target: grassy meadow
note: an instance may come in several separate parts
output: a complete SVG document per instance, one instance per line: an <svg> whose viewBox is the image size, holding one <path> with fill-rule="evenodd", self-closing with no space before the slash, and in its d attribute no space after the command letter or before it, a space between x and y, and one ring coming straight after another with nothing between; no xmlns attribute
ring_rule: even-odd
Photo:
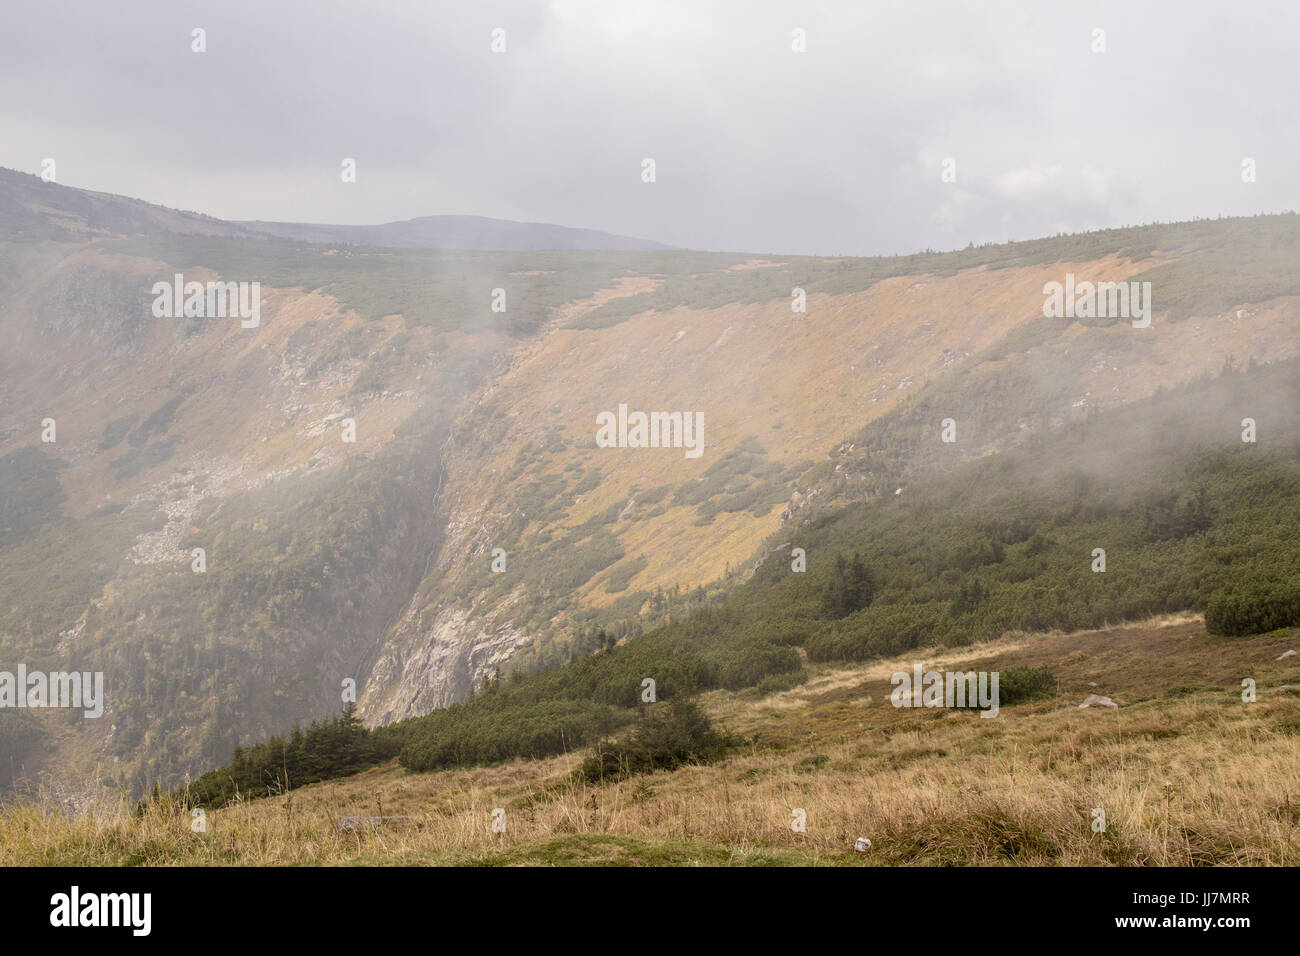
<svg viewBox="0 0 1300 956"><path fill-rule="evenodd" d="M1300 662L1279 656L1300 641L1300 631L1287 630L1245 639L1209 636L1199 617L1184 614L1087 632L1008 635L997 641L959 648L923 648L904 657L858 666L812 665L807 683L779 693L712 691L701 698L707 712L732 743L719 761L593 784L574 775L584 753L424 773L407 772L393 761L362 773L206 813L204 832L194 832L189 811L170 799L148 804L139 813L125 800L72 813L53 809L47 799L11 805L0 814L1 863L23 865L1292 865L1300 861L1300 692L1279 689L1300 683ZM889 705L890 674L919 660L928 668L985 670L1019 666L1048 667L1057 681L1055 693L988 718L939 708L899 709ZM348 817L406 817L379 827L340 828ZM1118 709L1078 708L1089 692L1113 697ZM1256 680L1257 701L1242 702L1241 680ZM505 832L492 832L493 810L504 810ZM873 842L865 854L852 849L859 835ZM791 827L798 809L805 811L806 831ZM1094 831L1097 808L1105 812L1105 832Z"/></svg>

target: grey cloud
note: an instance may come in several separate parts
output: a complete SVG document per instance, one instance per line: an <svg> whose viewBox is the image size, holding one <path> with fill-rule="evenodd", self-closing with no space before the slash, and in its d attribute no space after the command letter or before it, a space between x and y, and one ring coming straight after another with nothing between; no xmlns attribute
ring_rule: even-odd
<svg viewBox="0 0 1300 956"><path fill-rule="evenodd" d="M1294 63L1300 11L1293 3L1153 3L1133 4L695 2L429 3L383 0L364 3L174 2L151 0L111 5L91 1L5 5L6 32L0 36L0 165L36 172L44 156L57 158L61 181L237 219L373 223L440 213L475 214L593 228L698 248L829 254L897 253L1147 221L1295 208L1300 191L1300 128L1290 121L1300 82ZM339 162L356 157L361 175L355 187L339 183ZM188 36L195 25L207 29L209 53L191 54ZM1258 160L1259 182L1245 186L1238 172L1243 156ZM490 30L506 28L508 53L489 52ZM658 183L640 182L641 158L656 158ZM941 183L938 162L956 159L958 182ZM1107 53L1088 51L1094 27L1107 30ZM790 52L794 27L807 29L808 53Z"/></svg>

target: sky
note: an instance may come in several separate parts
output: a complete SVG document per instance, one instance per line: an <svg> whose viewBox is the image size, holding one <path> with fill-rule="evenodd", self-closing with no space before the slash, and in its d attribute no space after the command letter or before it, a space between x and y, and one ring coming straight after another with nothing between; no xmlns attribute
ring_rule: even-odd
<svg viewBox="0 0 1300 956"><path fill-rule="evenodd" d="M1300 209L1300 3L1288 0L1076 2L592 0L420 2L416 0L119 0L0 0L0 166L36 173L53 157L58 182L233 219L368 224L439 214L477 215L597 229L696 249L819 255L897 254L1151 222ZM343 159L356 160L356 182L342 181ZM206 53L192 51L194 28L205 30ZM655 162L654 182L642 181L646 158ZM493 51L493 30L504 31L504 52ZM1242 181L1247 159L1254 161L1254 182Z"/></svg>

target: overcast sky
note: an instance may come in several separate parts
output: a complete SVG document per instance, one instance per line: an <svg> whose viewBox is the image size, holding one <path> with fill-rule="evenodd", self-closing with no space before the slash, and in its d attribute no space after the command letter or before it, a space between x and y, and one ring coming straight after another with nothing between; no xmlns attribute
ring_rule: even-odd
<svg viewBox="0 0 1300 956"><path fill-rule="evenodd" d="M1122 2L811 2L667 0L514 2L190 0L0 0L0 165L36 173L47 156L56 159L58 181L229 218L363 224L453 212L593 228L695 248L812 254L890 254L1153 221L1300 208L1300 1ZM342 158L357 159L358 182L341 182ZM207 53L190 52L194 27L206 29ZM1257 182L1242 183L1242 160L1256 161ZM492 30L505 29L506 53L492 53ZM656 160L656 183L641 182L645 157ZM1106 53L1092 53L1095 27L1105 29ZM806 30L806 53L792 52L794 29ZM956 183L942 182L942 163L955 159Z"/></svg>

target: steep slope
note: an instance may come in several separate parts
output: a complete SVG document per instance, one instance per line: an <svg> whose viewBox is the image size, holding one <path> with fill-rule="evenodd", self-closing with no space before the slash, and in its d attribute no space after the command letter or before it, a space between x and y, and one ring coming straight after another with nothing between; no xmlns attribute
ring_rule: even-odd
<svg viewBox="0 0 1300 956"><path fill-rule="evenodd" d="M1021 448L998 452L921 478L902 495L867 498L797 522L768 546L749 580L720 601L693 606L690 614L621 646L584 647L561 667L488 683L469 700L370 732L349 722L261 743L243 758L206 774L175 798L210 807L368 768L396 755L405 769L418 772L488 764L515 757L545 758L596 745L607 755L584 773L589 781L637 770L608 741L635 721L636 766L679 767L683 753L714 760L725 747L690 711L690 696L721 689L766 693L796 687L809 677L806 663L867 661L936 645L959 647L1017 632L1100 627L1162 613L1202 612L1209 633L1231 640L1300 624L1300 359L1222 373L1074 423ZM1044 674L1003 673L1001 703L1011 705L1051 687ZM1201 686L1212 668L1189 661L1181 673L1190 686ZM1242 410L1258 417L1257 441L1241 440ZM649 676L659 696L641 696ZM1079 649L1078 661L1104 664Z"/></svg>
<svg viewBox="0 0 1300 956"><path fill-rule="evenodd" d="M447 429L465 395L575 289L587 295L610 279L611 267L588 263L556 281L548 269L510 280L520 263L506 254L351 254L243 236L243 230L204 220L115 197L97 197L25 177L4 196L0 332L10 344L0 356L0 653L4 669L103 671L107 689L105 717L95 721L68 712L0 711L0 739L6 743L3 775L84 794L104 785L135 792L226 758L239 739L338 711L344 680L364 683L375 643L407 601L437 543L436 496ZM247 329L240 317L158 316L154 286L178 273L189 282L259 282L260 322ZM527 303L505 316L491 313L489 291L505 282Z"/></svg>
<svg viewBox="0 0 1300 956"><path fill-rule="evenodd" d="M704 591L725 590L785 521L857 498L895 493L917 476L1032 441L1065 424L1220 370L1227 362L1275 361L1298 355L1300 302L1284 261L1300 235L1293 216L1250 223L1228 222L1124 231L934 257L927 262L751 260L715 272L655 277L653 286L633 295L576 304L517 355L508 371L493 380L448 445L447 546L389 639L362 701L362 713L374 724L407 717L462 699L514 651L513 668L553 665L588 647L596 626L630 637L699 605ZM1043 318L1043 287L1071 273L1098 281L1151 281L1156 307L1150 329L1111 319L1051 320ZM622 403L633 409L703 412L707 450L697 460L671 448L595 448L596 416ZM960 441L950 446L939 441L943 420L958 422ZM808 290L807 313L792 312L790 288ZM1248 261L1248 283L1220 280ZM493 550L506 552L505 571L491 572ZM694 309L689 304L720 299L730 304ZM661 307L636 311L640 299Z"/></svg>

